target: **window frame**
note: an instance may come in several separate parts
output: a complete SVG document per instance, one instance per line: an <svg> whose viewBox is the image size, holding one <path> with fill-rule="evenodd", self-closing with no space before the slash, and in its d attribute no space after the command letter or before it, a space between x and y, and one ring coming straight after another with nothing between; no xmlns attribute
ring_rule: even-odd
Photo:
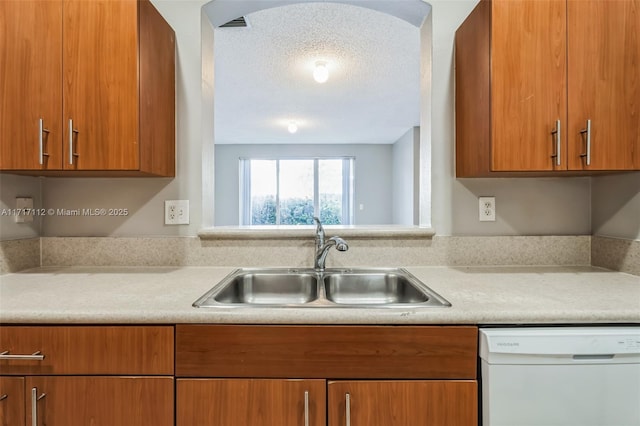
<svg viewBox="0 0 640 426"><path fill-rule="evenodd" d="M270 226L268 225L255 225L251 223L251 169L250 165L252 160L271 161L276 161L276 192L275 196L276 210L276 223L271 225L281 226L280 219L280 161L303 160L313 160L314 215L319 217L320 213L319 168L319 162L323 160L342 160L342 212L341 225L354 225L354 178L355 160L354 156L323 157L319 156L299 156L294 157L239 157L239 220L240 226Z"/></svg>

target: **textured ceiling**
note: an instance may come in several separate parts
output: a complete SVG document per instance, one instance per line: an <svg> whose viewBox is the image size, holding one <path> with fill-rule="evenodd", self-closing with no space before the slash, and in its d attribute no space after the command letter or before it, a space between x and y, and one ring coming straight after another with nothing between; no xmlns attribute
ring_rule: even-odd
<svg viewBox="0 0 640 426"><path fill-rule="evenodd" d="M333 3L304 3L268 9L246 15L248 28L216 28L214 39L215 63L215 143L393 143L411 127L419 125L419 107L420 43L419 28L391 15L356 6ZM313 66L316 60L326 60L331 74L327 83L319 84L312 79ZM287 124L292 120L297 121L300 130L294 135L287 133Z"/></svg>

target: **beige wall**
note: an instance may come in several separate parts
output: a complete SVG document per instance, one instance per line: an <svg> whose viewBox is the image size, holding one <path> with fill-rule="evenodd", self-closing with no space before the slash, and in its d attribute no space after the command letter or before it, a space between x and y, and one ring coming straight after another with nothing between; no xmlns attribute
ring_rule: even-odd
<svg viewBox="0 0 640 426"><path fill-rule="evenodd" d="M593 235L599 236L640 240L640 172L598 177L592 179L591 203L592 207L592 223Z"/></svg>

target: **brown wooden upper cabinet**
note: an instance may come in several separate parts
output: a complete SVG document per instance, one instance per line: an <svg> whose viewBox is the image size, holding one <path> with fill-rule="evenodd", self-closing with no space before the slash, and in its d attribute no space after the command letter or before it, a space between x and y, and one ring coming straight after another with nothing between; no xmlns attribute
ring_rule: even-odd
<svg viewBox="0 0 640 426"><path fill-rule="evenodd" d="M175 176L175 36L171 28L148 0L53 0L19 1L9 0L0 2L0 82L2 89L0 120L0 170L37 175L155 176Z"/></svg>
<svg viewBox="0 0 640 426"><path fill-rule="evenodd" d="M482 0L456 32L455 46L456 90L456 177L471 177L507 175L560 175L575 172L640 170L640 32L640 0Z"/></svg>

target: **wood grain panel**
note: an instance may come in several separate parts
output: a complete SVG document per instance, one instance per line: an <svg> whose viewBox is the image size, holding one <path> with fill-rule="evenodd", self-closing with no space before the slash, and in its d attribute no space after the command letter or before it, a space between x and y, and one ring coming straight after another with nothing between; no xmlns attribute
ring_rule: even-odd
<svg viewBox="0 0 640 426"><path fill-rule="evenodd" d="M182 377L317 378L451 378L476 379L477 327L399 326L255 326L233 325L176 325L176 375Z"/></svg>
<svg viewBox="0 0 640 426"><path fill-rule="evenodd" d="M10 1L2 0L0 4L0 94L0 170L45 170L60 169L62 165L62 134L61 129L62 107L62 3L57 1ZM39 121L41 117L49 133L43 133L44 152L49 154L40 166L39 131Z"/></svg>
<svg viewBox="0 0 640 426"><path fill-rule="evenodd" d="M448 426L478 426L478 398L477 383L472 381L336 381L328 383L329 426L341 426L345 424L346 409L345 394L350 394L350 419L352 425L383 426L423 426L427 425Z"/></svg>
<svg viewBox="0 0 640 426"><path fill-rule="evenodd" d="M0 409L0 426L14 426L25 425L25 379L22 377L0 377Z"/></svg>
<svg viewBox="0 0 640 426"><path fill-rule="evenodd" d="M487 1L481 1L456 32L455 39L455 73L456 89L455 93L456 123L456 177L474 177L491 175L491 154L490 124L491 120L490 85L490 18L491 4Z"/></svg>
<svg viewBox="0 0 640 426"><path fill-rule="evenodd" d="M38 402L38 423L50 426L125 425L130 426L172 426L174 422L174 380L170 377L58 377L41 376L27 378L26 383L28 392L33 388L37 389L38 395L47 395ZM27 424L32 424L31 411L27 410Z"/></svg>
<svg viewBox="0 0 640 426"><path fill-rule="evenodd" d="M139 5L139 67L140 75L139 79L140 101L139 109L140 119L139 125L140 143L140 170L157 175L171 177L175 175L175 33L158 12L148 0L140 0Z"/></svg>
<svg viewBox="0 0 640 426"><path fill-rule="evenodd" d="M556 167L552 156L555 151L554 137L551 133L555 127L556 120L561 119L561 126L566 127L567 120L566 45L566 0L548 0L544 1L530 0L517 1L507 0L492 0L491 64L492 140L492 169L496 171L540 171L566 168L566 144L561 149L562 166Z"/></svg>
<svg viewBox="0 0 640 426"><path fill-rule="evenodd" d="M138 99L138 21L136 0L64 0L64 41L63 45L64 63L64 122L64 168L72 170L139 170ZM69 118L79 132L73 136L75 157L73 166L69 164Z"/></svg>
<svg viewBox="0 0 640 426"><path fill-rule="evenodd" d="M309 391L309 425L326 425L326 384L324 380L279 380L225 379L179 379L176 384L177 426L275 426L297 426L304 425L304 392Z"/></svg>
<svg viewBox="0 0 640 426"><path fill-rule="evenodd" d="M0 352L9 350L11 354L30 354L39 351L46 356L43 361L0 360L0 374L5 375L99 374L173 375L174 367L173 336L173 327L169 326L0 326Z"/></svg>
<svg viewBox="0 0 640 426"><path fill-rule="evenodd" d="M578 170L627 170L640 169L640 0L611 1L593 0L568 0L569 117L570 125L568 135L570 168ZM589 118L592 122L591 145L591 165L587 167L585 158L580 155L586 152L586 138L580 134Z"/></svg>

